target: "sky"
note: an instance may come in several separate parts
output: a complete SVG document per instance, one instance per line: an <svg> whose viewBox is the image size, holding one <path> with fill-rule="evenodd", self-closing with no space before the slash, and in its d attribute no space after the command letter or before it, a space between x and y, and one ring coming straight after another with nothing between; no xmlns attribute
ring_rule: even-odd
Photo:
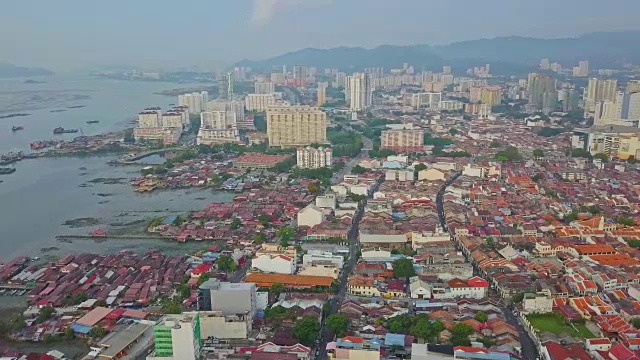
<svg viewBox="0 0 640 360"><path fill-rule="evenodd" d="M595 31L640 29L640 1L628 0L540 0L532 1L512 0L246 0L1 0L0 5L0 60L24 66L41 66L59 70L85 69L114 65L169 69L191 66L214 70L245 58L263 59L308 47L325 48L344 46L373 47L384 44L402 45L424 43L437 45L460 41L513 35L548 38L568 37Z"/></svg>

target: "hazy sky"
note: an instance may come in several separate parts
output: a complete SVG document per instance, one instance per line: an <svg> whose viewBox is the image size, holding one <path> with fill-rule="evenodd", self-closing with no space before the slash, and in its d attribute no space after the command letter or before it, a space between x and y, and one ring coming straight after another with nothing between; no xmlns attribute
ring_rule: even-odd
<svg viewBox="0 0 640 360"><path fill-rule="evenodd" d="M256 59L269 57L306 47L364 46L371 47L382 44L411 44L420 43L441 44L484 37L519 35L538 37L565 37L593 31L640 29L640 1L632 0L488 0L180 0L1 0L0 5L0 60L21 65L35 65L61 69L85 68L102 65L121 65L173 67L195 65L211 68L246 58Z"/></svg>

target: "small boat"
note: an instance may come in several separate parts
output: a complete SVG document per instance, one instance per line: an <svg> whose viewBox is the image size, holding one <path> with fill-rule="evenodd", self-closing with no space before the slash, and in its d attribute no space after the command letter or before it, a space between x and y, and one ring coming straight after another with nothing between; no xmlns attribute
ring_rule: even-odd
<svg viewBox="0 0 640 360"><path fill-rule="evenodd" d="M16 294L18 290L15 290L15 289L11 291L10 295L12 296Z"/></svg>
<svg viewBox="0 0 640 360"><path fill-rule="evenodd" d="M4 167L0 167L0 175L6 175L14 173L17 170L14 168Z"/></svg>
<svg viewBox="0 0 640 360"><path fill-rule="evenodd" d="M0 295L4 294L6 291L6 289L0 289Z"/></svg>
<svg viewBox="0 0 640 360"><path fill-rule="evenodd" d="M95 124L100 122L97 120L90 120L92 121L88 121L85 123L90 124Z"/></svg>
<svg viewBox="0 0 640 360"><path fill-rule="evenodd" d="M65 129L61 127L58 127L53 130L53 134L57 134L72 133L76 133L80 130L76 129Z"/></svg>
<svg viewBox="0 0 640 360"><path fill-rule="evenodd" d="M12 129L13 132L20 131L18 130L22 130L25 128L22 126L13 126Z"/></svg>

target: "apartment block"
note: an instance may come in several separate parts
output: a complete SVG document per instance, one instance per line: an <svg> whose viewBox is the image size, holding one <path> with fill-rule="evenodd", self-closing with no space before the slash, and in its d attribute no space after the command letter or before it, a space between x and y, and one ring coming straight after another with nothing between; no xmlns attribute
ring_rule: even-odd
<svg viewBox="0 0 640 360"><path fill-rule="evenodd" d="M271 94L275 92L275 86L273 82L256 82L254 85L254 93L257 94Z"/></svg>
<svg viewBox="0 0 640 360"><path fill-rule="evenodd" d="M270 146L277 147L305 146L313 144L323 144L327 143L326 131L327 125L327 118L325 113L317 107L303 106L274 106L268 108L266 113L267 123L267 132Z"/></svg>
<svg viewBox="0 0 640 360"><path fill-rule="evenodd" d="M306 147L304 148L297 148L297 165L299 168L314 169L325 167L328 167L332 165L332 149L323 147L317 148Z"/></svg>
<svg viewBox="0 0 640 360"><path fill-rule="evenodd" d="M205 311L215 311L220 312L224 315L249 314L253 316L257 310L256 286L252 283L235 283L221 282L216 279L209 279L198 287L198 309Z"/></svg>
<svg viewBox="0 0 640 360"><path fill-rule="evenodd" d="M200 356L201 344L200 316L196 313L191 315L172 315L162 320L159 324L154 327L155 358L160 358L180 360L197 360Z"/></svg>
<svg viewBox="0 0 640 360"><path fill-rule="evenodd" d="M388 149L398 152L422 152L424 149L424 131L420 129L414 130L384 130L381 134L381 148Z"/></svg>
<svg viewBox="0 0 640 360"><path fill-rule="evenodd" d="M245 106L248 111L257 111L261 112L266 111L268 107L276 104L276 96L272 93L267 94L248 94L245 100Z"/></svg>

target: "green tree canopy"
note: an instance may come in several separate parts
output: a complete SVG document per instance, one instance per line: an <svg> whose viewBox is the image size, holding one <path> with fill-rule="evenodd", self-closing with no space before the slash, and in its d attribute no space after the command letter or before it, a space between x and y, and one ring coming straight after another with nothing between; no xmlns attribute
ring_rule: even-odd
<svg viewBox="0 0 640 360"><path fill-rule="evenodd" d="M307 346L313 344L315 340L319 335L320 329L320 325L315 317L305 316L301 320L297 321L293 328L293 336L299 341L303 344Z"/></svg>
<svg viewBox="0 0 640 360"><path fill-rule="evenodd" d="M479 312L477 312L474 318L478 321L483 323L488 321L488 315L485 313L481 311Z"/></svg>
<svg viewBox="0 0 640 360"><path fill-rule="evenodd" d="M237 269L237 265L235 261L231 256L227 255L222 255L217 259L216 263L218 267L219 270L226 272L232 272L236 270Z"/></svg>
<svg viewBox="0 0 640 360"><path fill-rule="evenodd" d="M369 170L359 165L357 165L353 167L351 171L354 174L363 174L367 172Z"/></svg>
<svg viewBox="0 0 640 360"><path fill-rule="evenodd" d="M393 267L393 273L395 277L400 277L404 278L411 277L416 275L412 260L407 258L400 258L402 259L395 260L392 265Z"/></svg>
<svg viewBox="0 0 640 360"><path fill-rule="evenodd" d="M329 328L336 336L341 337L345 336L346 332L349 328L350 322L349 318L343 315L339 314L332 314L327 318L326 323Z"/></svg>
<svg viewBox="0 0 640 360"><path fill-rule="evenodd" d="M536 157L544 157L544 151L541 149L536 149L534 150L533 151L533 156Z"/></svg>
<svg viewBox="0 0 640 360"><path fill-rule="evenodd" d="M274 293L279 294L285 291L285 289L286 289L284 285L280 283L275 283L270 287L270 291Z"/></svg>

